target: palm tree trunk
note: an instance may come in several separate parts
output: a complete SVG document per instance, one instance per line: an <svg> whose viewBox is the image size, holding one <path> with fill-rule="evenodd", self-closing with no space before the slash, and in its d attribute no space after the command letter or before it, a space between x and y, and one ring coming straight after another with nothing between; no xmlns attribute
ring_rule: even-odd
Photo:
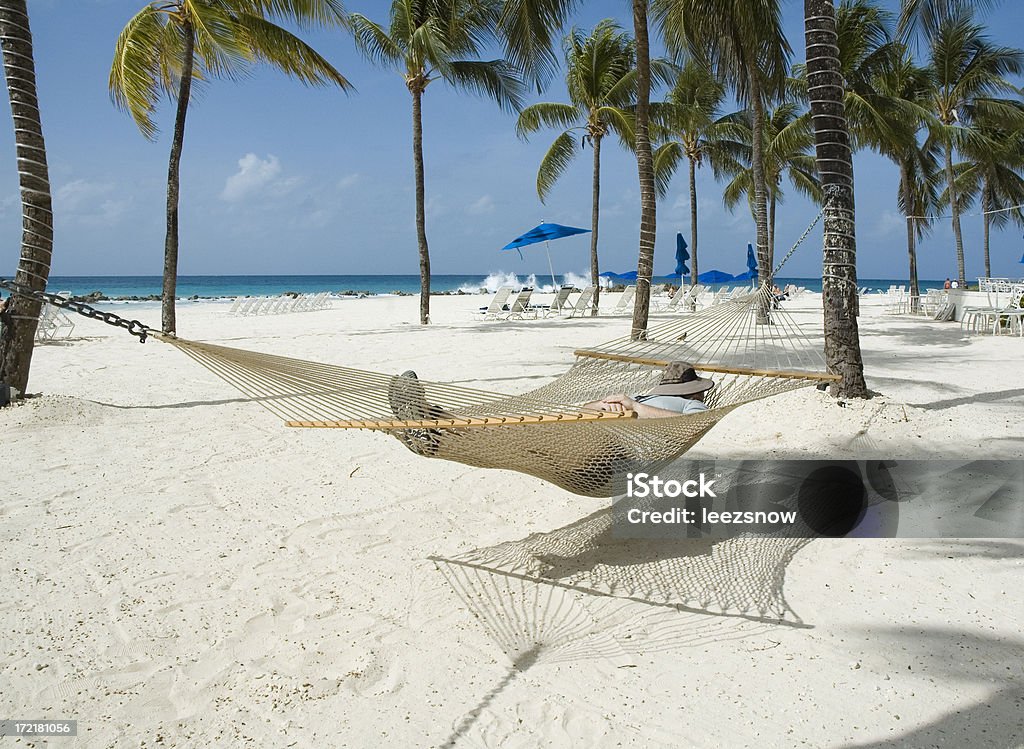
<svg viewBox="0 0 1024 749"><path fill-rule="evenodd" d="M777 198L773 191L769 197L768 236L768 260L767 271L762 271L762 274L771 275L771 271L774 267L776 216L776 212Z"/></svg>
<svg viewBox="0 0 1024 749"><path fill-rule="evenodd" d="M698 269L698 253L697 249L698 241L698 213L696 179L696 162L692 157L688 157L689 165L689 181L691 224L691 286L697 283ZM696 299L691 297L690 307L692 312L696 310Z"/></svg>
<svg viewBox="0 0 1024 749"><path fill-rule="evenodd" d="M966 283L965 274L965 261L960 219L960 214L956 192L952 160L952 145L947 143L945 150L945 168L951 207L952 224L956 247L958 280L961 288L965 288Z"/></svg>
<svg viewBox="0 0 1024 749"><path fill-rule="evenodd" d="M984 234L983 241L984 245L983 249L984 253L984 273L986 278L991 278L990 257L990 223L992 206L991 201L991 194L989 189L988 180L986 179L983 185L982 201L983 219L983 230Z"/></svg>
<svg viewBox="0 0 1024 749"><path fill-rule="evenodd" d="M754 65L749 72L750 91L752 114L752 144L751 161L754 196L754 213L756 230L757 256L758 265L764 271L759 281L761 285L772 283L770 262L768 256L769 249L766 183L763 160L763 128L764 112L759 69ZM756 318L759 324L769 323L769 315L767 307L767 296L761 295Z"/></svg>
<svg viewBox="0 0 1024 749"><path fill-rule="evenodd" d="M651 81L650 68L650 55L647 14L647 0L632 0L637 60L636 148L641 202L641 212L637 278L637 287L631 333L631 339L637 340L646 338L650 299L650 283L653 270L653 260L656 231L656 195L654 179L653 158L649 133L649 114Z"/></svg>
<svg viewBox="0 0 1024 749"><path fill-rule="evenodd" d="M592 231L590 260L591 258L591 283L595 288L591 311L591 315L595 317L598 313L600 286L598 248L599 214L600 186L600 163L601 135L592 135L593 156L592 215Z"/></svg>
<svg viewBox="0 0 1024 749"><path fill-rule="evenodd" d="M32 39L25 0L0 0L0 38L14 129L22 207L22 238L19 264L15 281L36 291L46 290L53 245L52 204L45 147L37 98ZM0 380L24 393L27 387L34 341L41 305L39 301L12 295L4 312L0 337Z"/></svg>
<svg viewBox="0 0 1024 749"><path fill-rule="evenodd" d="M868 397L863 374L863 364L859 342L854 195L852 172L852 154L843 101L844 85L839 64L833 0L804 0L807 73L815 135L817 163L825 197L823 256L823 293L825 356L829 371L843 377L832 392L842 397Z"/></svg>
<svg viewBox="0 0 1024 749"><path fill-rule="evenodd" d="M195 34L191 21L185 20L182 24L184 43L183 65L177 100L177 108L168 168L166 211L166 224L162 300L162 328L165 332L174 333L176 329L176 312L175 308L179 242L179 208L180 164L193 71Z"/></svg>
<svg viewBox="0 0 1024 749"><path fill-rule="evenodd" d="M906 163L900 163L900 186L903 192L903 199L907 214L906 228L907 232L907 244L909 268L910 293L911 299L910 312L917 312L920 307L920 292L916 256L916 229L914 221L911 217L915 212L914 207L914 190Z"/></svg>
<svg viewBox="0 0 1024 749"><path fill-rule="evenodd" d="M412 90L413 102L412 108L413 124L413 148L415 181L416 225L418 243L421 287L420 310L420 324L427 325L430 321L429 308L431 279L429 254L425 226L425 187L422 142L422 117L421 104L423 89L417 88Z"/></svg>

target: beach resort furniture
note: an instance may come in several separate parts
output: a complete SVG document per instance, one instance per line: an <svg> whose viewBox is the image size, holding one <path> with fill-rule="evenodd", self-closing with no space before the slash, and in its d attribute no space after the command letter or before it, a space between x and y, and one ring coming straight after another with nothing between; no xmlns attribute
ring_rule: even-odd
<svg viewBox="0 0 1024 749"><path fill-rule="evenodd" d="M35 340L41 343L70 337L75 326L74 322L61 308L45 302L41 307L40 316L36 329ZM56 296L68 299L71 295L69 291L58 292Z"/></svg>
<svg viewBox="0 0 1024 749"><path fill-rule="evenodd" d="M540 306L535 306L536 311L544 317L548 317L552 315L560 314L566 306L568 298L574 290L574 286L570 284L561 287L550 305L546 307Z"/></svg>
<svg viewBox="0 0 1024 749"><path fill-rule="evenodd" d="M324 309L330 306L330 292L325 291L314 294L284 294L277 296L265 296L237 298L228 311L229 315L249 316L260 315L273 315Z"/></svg>
<svg viewBox="0 0 1024 749"><path fill-rule="evenodd" d="M537 312L535 308L530 307L529 302L533 292L533 288L527 287L521 290L505 315L505 319L523 319L526 317L536 318Z"/></svg>
<svg viewBox="0 0 1024 749"><path fill-rule="evenodd" d="M631 285L626 287L620 295L615 306L610 310L603 313L609 315L627 314L632 312L636 289L636 285Z"/></svg>
<svg viewBox="0 0 1024 749"><path fill-rule="evenodd" d="M903 314L908 311L909 303L909 298L906 293L906 288L902 285L899 286L891 285L888 291L885 302L885 314Z"/></svg>
<svg viewBox="0 0 1024 749"><path fill-rule="evenodd" d="M588 314L592 311L593 305L593 299L597 286L587 286L577 299L570 312L569 317L571 318Z"/></svg>

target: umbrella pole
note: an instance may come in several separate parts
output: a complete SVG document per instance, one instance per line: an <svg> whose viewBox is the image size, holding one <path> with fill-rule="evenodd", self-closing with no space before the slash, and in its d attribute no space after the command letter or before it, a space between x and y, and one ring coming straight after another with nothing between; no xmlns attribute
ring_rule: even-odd
<svg viewBox="0 0 1024 749"><path fill-rule="evenodd" d="M551 275L554 293L558 293L559 288L557 283L555 279L555 275L553 271L553 267L550 255L549 242L545 240L545 247L548 261L549 265L549 271Z"/></svg>

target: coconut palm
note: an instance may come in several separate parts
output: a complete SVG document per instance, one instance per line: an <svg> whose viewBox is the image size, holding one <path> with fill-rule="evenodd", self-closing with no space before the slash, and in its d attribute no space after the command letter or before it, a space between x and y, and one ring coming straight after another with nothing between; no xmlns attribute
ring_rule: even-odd
<svg viewBox="0 0 1024 749"><path fill-rule="evenodd" d="M870 82L876 101L881 102L874 109L884 113L884 117L866 119L859 124L858 131L860 140L871 145L873 149L893 161L900 173L897 203L907 222L907 243L911 304L913 312L918 308L920 292L917 270L916 241L926 234L932 223L930 217L939 211L937 180L941 173L938 163L938 148L934 139L928 138L923 145L918 142L919 131L927 128L933 119L927 108L931 91L931 78L929 70L914 63L904 45L892 42L883 62L873 70Z"/></svg>
<svg viewBox="0 0 1024 749"><path fill-rule="evenodd" d="M478 2L471 0L392 0L388 29L359 14L351 14L349 21L358 46L371 61L401 73L412 100L412 130L417 234L421 277L420 323L429 324L430 262L426 232L424 166L422 142L422 98L429 84L440 79L459 89L489 96L507 111L520 109L523 85L510 64L502 59L483 61L475 59L486 47L496 30L501 14L501 4L493 0Z"/></svg>
<svg viewBox="0 0 1024 749"><path fill-rule="evenodd" d="M632 0L632 10L637 60L637 83L635 117L635 149L637 161L641 206L637 277L637 286L631 330L631 338L637 340L646 338L650 300L650 283L653 272L654 247L656 234L656 208L657 196L652 146L650 136L650 100L652 81L648 15L648 0Z"/></svg>
<svg viewBox="0 0 1024 749"><path fill-rule="evenodd" d="M796 190L817 202L823 197L816 173L815 159L811 152L814 142L809 115L796 102L784 102L765 114L760 132L764 141L762 147L765 180L768 194L768 249L766 265L762 267L762 274L769 277L774 266L776 208L784 200L783 179L787 177ZM754 135L751 110L747 110L726 116L722 124L730 127L735 139L718 143L718 157L714 162L716 176L732 176L724 189L723 200L727 208L732 209L745 197L754 213L753 197L752 142Z"/></svg>
<svg viewBox="0 0 1024 749"><path fill-rule="evenodd" d="M38 292L45 289L49 273L53 242L52 205L47 163L37 95L32 37L25 0L0 0L0 39L13 122L21 196L23 229L19 265L15 281ZM0 335L0 380L24 393L27 387L35 335L41 306L38 301L13 295L4 310Z"/></svg>
<svg viewBox="0 0 1024 749"><path fill-rule="evenodd" d="M313 49L273 20L291 21L303 26L341 23L344 15L339 0L158 0L145 5L122 30L117 41L109 79L109 90L115 105L129 113L146 139L155 140L158 130L153 118L159 98L164 94L177 103L169 161L163 279L162 326L166 332L175 332L175 298L179 243L178 224L180 165L186 119L193 82L219 77L236 78L254 63L267 63L307 85L335 85L348 90L349 82Z"/></svg>
<svg viewBox="0 0 1024 749"><path fill-rule="evenodd" d="M868 397L859 342L854 193L851 141L845 116L845 87L840 64L837 40L835 10L832 0L804 0L806 60L809 97L821 183L825 192L822 281L824 317L825 358L830 371L843 379L833 389L840 397Z"/></svg>
<svg viewBox="0 0 1024 749"><path fill-rule="evenodd" d="M782 31L780 0L652 0L655 15L662 29L666 44L671 52L681 55L684 51L708 66L734 88L738 99L752 110L755 133L751 161L753 180L758 261L761 268L768 268L768 193L764 170L762 147L764 140L760 132L767 102L782 98L786 88L790 47ZM761 310L760 321L767 322L766 310Z"/></svg>
<svg viewBox="0 0 1024 749"><path fill-rule="evenodd" d="M966 162L954 168L957 194L970 199L978 197L983 214L983 244L985 277L991 277L990 248L990 227L1002 228L1012 221L1019 226L1024 225L1024 214L1020 207L1024 202L1024 178L1021 173L1024 168L1024 132L1019 128L1007 127L1003 120L980 116L974 121L976 136L965 141L961 149Z"/></svg>
<svg viewBox="0 0 1024 749"><path fill-rule="evenodd" d="M636 84L635 49L632 37L613 21L608 19L600 22L588 36L574 28L564 40L567 91L571 103L539 103L522 110L517 123L517 133L524 138L544 126L567 127L554 141L542 160L538 172L536 188L542 203L576 154L578 144L581 149L589 142L593 151L591 265L591 282L599 289L599 272L598 251L601 148L604 136L615 132L631 149L633 140L632 115L625 109L632 104ZM597 314L598 296L595 292L593 314Z"/></svg>
<svg viewBox="0 0 1024 749"><path fill-rule="evenodd" d="M904 38L920 34L926 38L931 38L942 23L966 11L982 12L999 6L1002 0L902 0L899 22L899 31Z"/></svg>
<svg viewBox="0 0 1024 749"><path fill-rule="evenodd" d="M654 106L660 144L654 155L654 160L659 196L665 197L672 177L684 157L687 161L691 222L691 278L695 279L699 273L698 244L698 213L696 171L706 162L713 162L718 144L733 134L733 129L721 113L726 91L725 84L705 66L693 60L688 60L680 70L665 101Z"/></svg>
<svg viewBox="0 0 1024 749"><path fill-rule="evenodd" d="M1000 96L1016 96L1017 90L1005 77L1024 70L1024 54L1020 50L993 44L969 13L964 12L942 21L930 39L929 60L933 78L933 89L930 108L938 121L933 131L944 149L946 183L956 248L958 281L962 287L965 283L964 250L960 219L960 203L958 199L953 164L954 150L970 149L970 142L979 136L973 125L974 119L986 116L994 120L1004 120L1008 126L1021 126L1021 110L1011 101Z"/></svg>

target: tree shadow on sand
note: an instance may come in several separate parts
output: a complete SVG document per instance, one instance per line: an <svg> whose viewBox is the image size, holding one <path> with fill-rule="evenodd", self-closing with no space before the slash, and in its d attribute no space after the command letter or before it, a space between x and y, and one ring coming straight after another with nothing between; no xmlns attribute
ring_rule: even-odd
<svg viewBox="0 0 1024 749"><path fill-rule="evenodd" d="M878 651L895 656L894 670L902 669L905 661L926 672L931 679L954 688L959 684L982 684L990 689L986 697L969 704L949 707L938 717L926 724L913 727L900 735L874 741L844 744L844 749L901 749L905 747L982 747L994 749L1012 749L1019 747L1024 730L1024 685L1020 670L1021 654L1024 650L1024 641L1004 639L953 629L920 629L916 626L912 629L894 628L871 629L864 634L877 644Z"/></svg>
<svg viewBox="0 0 1024 749"><path fill-rule="evenodd" d="M447 584L511 661L507 675L466 714L442 746L451 746L468 733L482 713L518 676L537 664L599 659L618 667L632 667L636 656L762 636L774 626L809 628L790 606L784 594L785 571L794 556L810 539L757 536L727 539L638 540L613 537L612 508L606 508L559 529L449 557L430 557Z"/></svg>

